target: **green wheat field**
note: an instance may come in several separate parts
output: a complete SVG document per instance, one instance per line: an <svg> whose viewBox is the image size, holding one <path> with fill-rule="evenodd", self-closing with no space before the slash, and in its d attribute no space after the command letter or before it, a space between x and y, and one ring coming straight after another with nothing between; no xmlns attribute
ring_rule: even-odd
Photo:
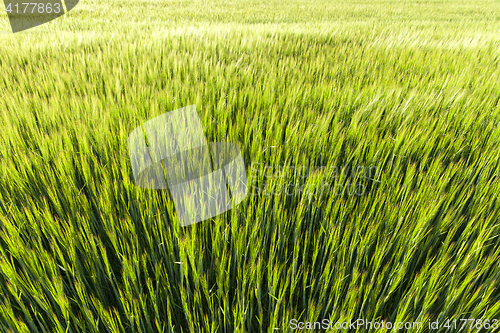
<svg viewBox="0 0 500 333"><path fill-rule="evenodd" d="M500 323L500 229L500 1L290 0L141 0L82 0L72 12L44 25L13 34L2 2L0 6L0 332L402 332L495 332ZM144 190L135 185L128 148L128 134L149 119L188 105L196 105L208 141L238 143L245 161L249 194L241 204L220 216L181 228L169 190ZM306 327L322 320L341 323L358 320L384 323L384 327ZM387 323L422 323L420 328L389 329ZM359 192L317 190L355 187Z"/></svg>

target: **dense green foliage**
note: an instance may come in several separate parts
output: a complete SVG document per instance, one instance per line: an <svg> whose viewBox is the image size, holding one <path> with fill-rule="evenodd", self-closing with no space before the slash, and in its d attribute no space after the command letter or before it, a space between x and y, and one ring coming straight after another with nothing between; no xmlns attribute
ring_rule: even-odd
<svg viewBox="0 0 500 333"><path fill-rule="evenodd" d="M11 35L5 13L0 19L0 332L270 332L291 330L289 321L354 320L423 322L461 318L500 319L499 262L500 125L500 1L335 1L331 0L161 1L83 1L72 11L57 20L25 32ZM238 207L213 219L181 229L169 192L145 190L135 187L127 147L128 133L141 124L163 113L195 103L208 140L237 142L243 151L251 193ZM304 191L268 191L269 187L303 189L314 184L330 187L354 184L364 189L359 195ZM307 166L314 171L304 175L278 171ZM365 173L350 172L361 166Z"/></svg>

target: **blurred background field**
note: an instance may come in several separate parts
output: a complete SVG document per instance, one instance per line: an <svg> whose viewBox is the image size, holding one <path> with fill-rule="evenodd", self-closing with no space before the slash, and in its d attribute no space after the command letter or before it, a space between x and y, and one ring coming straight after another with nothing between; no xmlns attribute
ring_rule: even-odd
<svg viewBox="0 0 500 333"><path fill-rule="evenodd" d="M4 9L0 4L0 332L260 332L291 331L290 321L354 320L423 322L466 319L500 319L499 263L500 119L500 1L226 1L83 1L65 16L42 26L12 35ZM127 144L128 134L142 123L161 114L193 103L197 107L208 141L228 141L240 144L247 168L248 185L255 184L254 190L240 206L211 220L181 229L169 192L142 190L134 185ZM260 191L266 186L289 186L299 189L316 184L329 186L355 184L363 187L362 195L299 192L293 195ZM334 175L320 171L303 178L288 174L277 178L266 170L305 166L341 170L374 166L377 172L368 177L345 172ZM384 331L359 328L359 332Z"/></svg>

